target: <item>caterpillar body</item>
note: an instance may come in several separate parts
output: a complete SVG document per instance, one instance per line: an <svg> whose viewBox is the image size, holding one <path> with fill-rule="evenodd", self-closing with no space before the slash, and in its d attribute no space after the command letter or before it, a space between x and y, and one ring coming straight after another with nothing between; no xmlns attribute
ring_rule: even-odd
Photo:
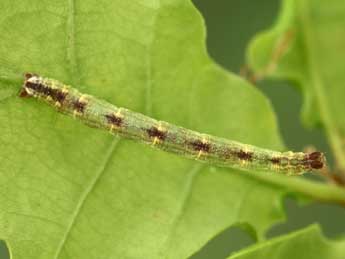
<svg viewBox="0 0 345 259"><path fill-rule="evenodd" d="M106 130L113 134L117 134L123 137L139 141L160 149L186 157L225 167L276 172L291 175L298 175L310 171L322 169L325 165L325 157L323 153L319 152L303 153L305 152L281 152L273 151L206 134L201 133L171 124L163 121L159 121L139 113L131 111L127 109L117 107L103 100L98 99L90 95L84 94L72 87L62 83L54 79L46 78L35 74L27 73L21 90L19 94L20 97L35 97L55 107L61 112L79 119L87 125Z"/></svg>

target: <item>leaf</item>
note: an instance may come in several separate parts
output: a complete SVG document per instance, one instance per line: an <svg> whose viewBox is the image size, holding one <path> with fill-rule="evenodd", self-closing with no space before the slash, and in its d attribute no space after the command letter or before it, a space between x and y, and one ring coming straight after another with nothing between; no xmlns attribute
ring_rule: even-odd
<svg viewBox="0 0 345 259"><path fill-rule="evenodd" d="M248 53L248 61L259 77L265 76L275 78L292 80L302 87L304 95L304 102L302 116L305 124L310 126L321 124L324 128L336 159L338 169L345 172L345 126L343 97L345 96L345 88L343 87L345 66L343 61L345 57L343 49L345 42L345 2L340 0L333 1L331 5L325 1L317 0L311 0L293 1L285 0L278 20L273 28L256 37L250 46Z"/></svg>
<svg viewBox="0 0 345 259"><path fill-rule="evenodd" d="M325 258L340 259L344 257L345 249L345 239L334 241L328 240L323 237L319 227L316 225L311 225L311 226L295 232L257 244L233 255L228 258L231 259L247 259L276 258L283 259L287 258L312 259L316 256L319 258Z"/></svg>
<svg viewBox="0 0 345 259"><path fill-rule="evenodd" d="M234 224L246 226L261 239L267 227L283 218L280 200L285 192L295 188L285 177L278 178L267 176L260 178L259 173L251 175L241 172L213 167L159 151L137 143L113 137L106 132L86 127L73 119L65 116L34 100L24 100L17 97L23 72L32 71L71 84L80 90L124 107L189 128L272 149L282 149L275 118L268 100L256 89L241 79L225 71L211 61L205 51L205 32L201 17L189 0L151 1L147 0L127 1L38 1L4 0L0 18L1 47L0 52L0 236L8 244L13 259L104 258L186 258L202 247L208 240L224 229ZM299 191L304 181L297 181Z"/></svg>

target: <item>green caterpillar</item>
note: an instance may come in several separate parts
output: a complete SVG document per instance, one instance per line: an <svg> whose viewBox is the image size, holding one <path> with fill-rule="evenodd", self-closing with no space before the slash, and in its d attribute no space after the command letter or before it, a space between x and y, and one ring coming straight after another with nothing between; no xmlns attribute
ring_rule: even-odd
<svg viewBox="0 0 345 259"><path fill-rule="evenodd" d="M87 125L107 130L113 134L117 134L125 138L133 139L150 145L160 149L186 157L225 167L245 169L250 169L279 172L289 175L297 175L309 171L321 169L325 166L325 158L323 153L319 152L306 153L300 152L279 152L268 150L226 139L197 132L187 129L162 121L158 121L139 113L134 112L124 108L117 107L103 100L98 99L90 95L80 93L78 90L62 83L56 80L42 77L35 74L27 73L25 76L25 80L19 95L21 97L35 97L42 100L51 105L57 107L60 112L78 118Z"/></svg>

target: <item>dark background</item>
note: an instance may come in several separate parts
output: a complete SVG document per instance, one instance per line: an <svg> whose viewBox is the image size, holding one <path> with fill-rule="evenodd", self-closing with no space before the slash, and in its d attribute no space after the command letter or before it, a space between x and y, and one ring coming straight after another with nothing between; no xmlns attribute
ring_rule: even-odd
<svg viewBox="0 0 345 259"><path fill-rule="evenodd" d="M251 38L258 32L269 28L276 18L280 5L280 0L263 0L259 1L247 0L219 0L215 1L195 0L193 1L204 17L207 28L207 44L210 55L215 61L232 72L237 73L245 62L245 50ZM321 129L312 130L303 128L300 121L301 96L299 90L285 82L276 82L262 81L258 86L267 97L271 100L278 118L281 132L287 147L292 150L301 150L310 144L327 153L328 161L331 153ZM271 237L295 230L316 222L320 224L325 235L329 237L335 237L345 232L345 209L337 206L321 204L315 204L299 207L293 199L287 199L285 203L287 218L287 222L273 227L268 231L267 236ZM255 241L244 231L236 227L231 227L210 241L203 249L190 258L193 259L224 259L232 252L251 244ZM0 242L0 259L7 259L8 255L3 243Z"/></svg>

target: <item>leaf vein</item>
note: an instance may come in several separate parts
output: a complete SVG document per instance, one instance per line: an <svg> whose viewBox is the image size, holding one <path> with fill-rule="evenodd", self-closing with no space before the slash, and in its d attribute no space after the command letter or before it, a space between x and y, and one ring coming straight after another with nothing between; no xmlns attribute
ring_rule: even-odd
<svg viewBox="0 0 345 259"><path fill-rule="evenodd" d="M62 238L60 243L59 244L55 254L54 259L55 259L59 258L59 254L60 255L63 248L77 219L87 199L90 194L95 188L95 187L105 172L110 160L120 141L120 139L114 139L111 144L105 156L105 158L94 177L91 181L89 185L82 194L79 201L78 202L75 210L71 217L65 233Z"/></svg>

